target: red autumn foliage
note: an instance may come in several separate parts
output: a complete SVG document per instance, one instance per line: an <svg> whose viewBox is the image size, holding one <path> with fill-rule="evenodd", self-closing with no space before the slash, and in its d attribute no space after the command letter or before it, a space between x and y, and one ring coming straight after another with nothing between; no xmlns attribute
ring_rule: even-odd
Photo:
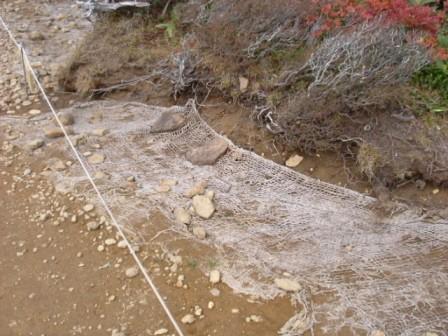
<svg viewBox="0 0 448 336"><path fill-rule="evenodd" d="M370 20L381 15L387 23L396 24L400 24L408 28L417 30L425 33L425 37L423 41L424 45L431 49L437 58L447 58L448 54L446 50L438 46L437 37L439 31L445 19L445 12L438 12L434 9L428 6L422 5L412 5L406 0L365 0L360 2L359 0L312 0L315 10L313 15L308 18L309 23L315 23L318 19L322 19L319 30L316 33L317 37L325 34L348 23L356 23Z"/></svg>

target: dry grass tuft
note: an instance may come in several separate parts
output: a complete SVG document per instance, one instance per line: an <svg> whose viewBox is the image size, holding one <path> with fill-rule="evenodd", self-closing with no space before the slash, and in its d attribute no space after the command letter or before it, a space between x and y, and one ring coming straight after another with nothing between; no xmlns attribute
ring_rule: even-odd
<svg viewBox="0 0 448 336"><path fill-rule="evenodd" d="M359 147L357 155L357 163L360 170L363 174L365 174L370 181L374 179L377 174L378 169L384 166L384 159L381 153L379 148L377 148L370 144L362 143Z"/></svg>

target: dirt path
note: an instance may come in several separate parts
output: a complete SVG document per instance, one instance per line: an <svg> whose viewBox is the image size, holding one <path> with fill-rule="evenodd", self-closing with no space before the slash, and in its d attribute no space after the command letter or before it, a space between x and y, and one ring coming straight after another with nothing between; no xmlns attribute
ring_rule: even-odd
<svg viewBox="0 0 448 336"><path fill-rule="evenodd" d="M2 161L1 170L2 193L0 205L3 210L0 216L1 253L0 262L1 273L0 292L0 330L2 335L26 335L111 334L113 330L127 330L131 335L150 334L160 328L169 326L161 309L156 303L154 296L140 278L126 279L124 268L133 266L133 261L126 251L115 247L107 247L100 253L98 247L105 239L115 237L111 226L97 233L89 233L86 229L86 222L101 221L95 213L82 210L83 202L55 193L53 188L40 173L40 167L29 166L24 155L18 155L9 166L10 160ZM17 155L17 150L8 151L4 146L1 159Z"/></svg>

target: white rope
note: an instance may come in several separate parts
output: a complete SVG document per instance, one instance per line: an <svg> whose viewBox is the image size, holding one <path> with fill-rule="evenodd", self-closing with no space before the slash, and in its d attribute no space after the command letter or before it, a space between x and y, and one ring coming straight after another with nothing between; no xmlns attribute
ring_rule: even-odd
<svg viewBox="0 0 448 336"><path fill-rule="evenodd" d="M35 73L27 54L24 48L17 41L0 14L0 21L11 39L20 51L22 51L24 59L28 62L30 71L35 82L44 99L49 107L64 135L70 147L74 153L84 172L98 196L107 213L111 219L113 224L125 242L128 249L148 284L154 293L176 331L179 336L184 336L182 331L167 305L147 272L145 268L132 247L132 245L126 237L123 231L95 183L87 168L83 162L79 153L69 137L67 132L60 120L58 116Z"/></svg>

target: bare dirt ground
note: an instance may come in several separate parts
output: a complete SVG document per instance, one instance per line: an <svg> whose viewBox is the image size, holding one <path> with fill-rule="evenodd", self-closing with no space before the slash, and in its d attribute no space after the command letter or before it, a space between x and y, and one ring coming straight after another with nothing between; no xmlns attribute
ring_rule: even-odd
<svg viewBox="0 0 448 336"><path fill-rule="evenodd" d="M121 336L165 334L174 336L174 331L153 294L140 276L129 278L124 273L135 264L128 252L118 246L121 239L98 208L88 212L83 209L88 200L58 193L42 174L49 162L38 162L28 149L12 147L8 141L19 135L5 123L0 128L0 191L0 246L0 335L106 335ZM167 250L157 244L149 244L139 249L139 254L179 322L186 314L192 314L197 321L182 325L187 335L274 335L293 314L295 310L286 296L271 302L263 302L235 294L223 284L212 285L202 269L212 269L218 266L211 256L203 266L204 255L213 253L189 241L181 240ZM35 1L31 7L25 0L0 3L0 13L12 26L19 39L24 40L43 82L52 94L52 99L57 107L64 107L80 99L70 94L56 92L55 75L89 25L82 17L81 11L69 1ZM201 108L201 112L210 125L242 147L282 164L293 152L276 144L270 135L252 122L246 128L238 127L247 117L247 110L221 102ZM6 34L1 30L0 114L12 117L28 115L31 110L48 110L37 95L29 95L25 93L17 56ZM368 194L376 194L367 184L347 174L343 164L330 154L323 153L315 157L306 157L297 170L325 181L349 187ZM427 184L422 190L413 185L407 185L392 192L392 197L429 208L442 208L448 200L448 191ZM151 213L151 223L148 238L168 225L167 221L160 213ZM56 158L77 164L69 154L57 152L44 148L47 160ZM146 103L172 105L171 101L145 97L136 97ZM98 230L88 231L87 224L92 222L103 223ZM339 335L352 335L351 331L345 331Z"/></svg>
<svg viewBox="0 0 448 336"><path fill-rule="evenodd" d="M141 277L129 278L124 273L135 264L127 251L117 246L119 239L111 226L94 211L86 212L83 208L87 202L55 192L54 188L40 173L46 165L31 165L25 153L16 148L9 147L3 139L1 175L3 192L0 200L3 211L1 217L2 255L0 259L2 278L0 289L0 315L1 335L59 335L63 334L102 335L114 335L113 330L125 331L125 335L151 335L158 330L171 327L153 294ZM195 325L185 327L189 335L227 335L230 330L232 334L251 335L265 332L274 333L293 311L287 299L265 304L234 295L225 286L217 284L218 296L213 296L209 291L213 288L194 262L203 252L185 242L180 242L178 256L184 256L183 261L173 263L169 255L156 246L140 251L140 255L147 265L170 306L179 320L188 313L202 310ZM155 213L152 217L155 230L166 225L165 218ZM89 231L86 224L93 221L104 222L104 229ZM245 318L253 315L264 317L262 322L248 323ZM185 279L179 289L176 279L180 274Z"/></svg>

